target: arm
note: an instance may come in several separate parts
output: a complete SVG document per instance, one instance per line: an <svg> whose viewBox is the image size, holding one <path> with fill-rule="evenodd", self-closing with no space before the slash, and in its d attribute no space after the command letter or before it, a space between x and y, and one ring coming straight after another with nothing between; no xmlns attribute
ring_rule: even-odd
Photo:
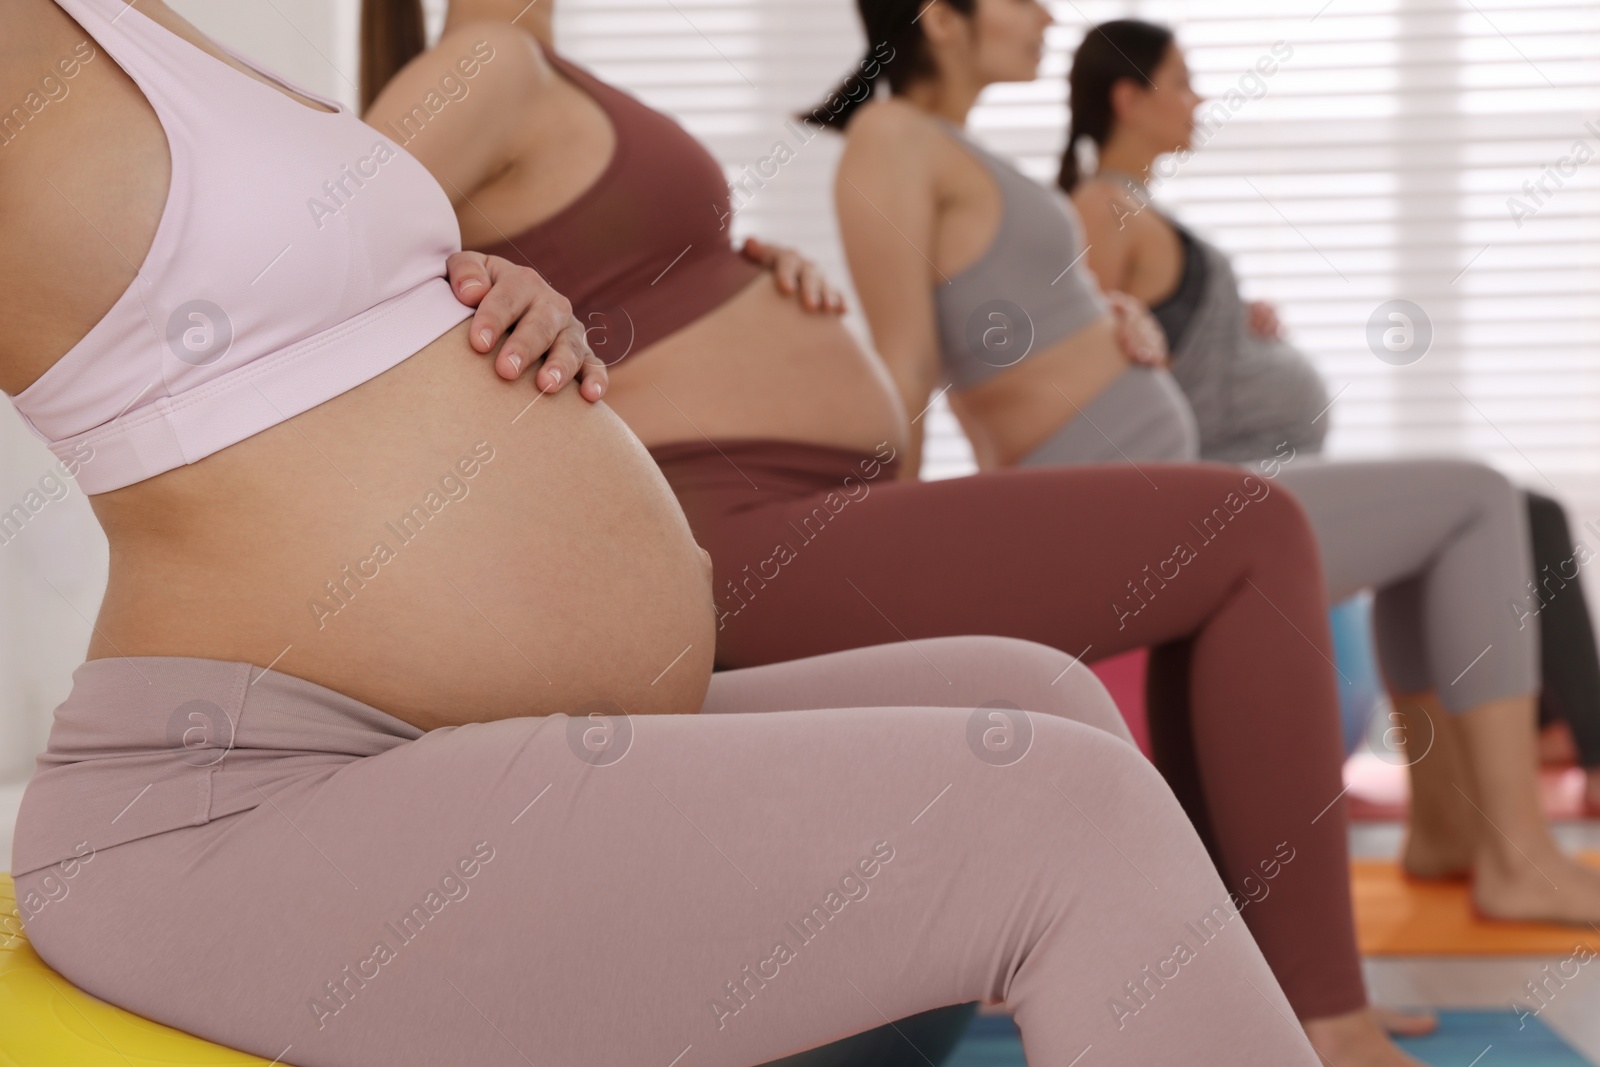
<svg viewBox="0 0 1600 1067"><path fill-rule="evenodd" d="M933 286L943 281L929 259L933 246L937 205L930 163L909 117L888 104L863 107L850 126L835 185L835 200L846 257L878 352L887 366L903 404L911 431L904 465L905 477L914 479L920 467L923 430L921 420L940 378Z"/></svg>
<svg viewBox="0 0 1600 1067"><path fill-rule="evenodd" d="M550 74L533 37L509 24L485 21L462 24L400 71L367 110L363 120L391 137L399 137L408 117L446 83L464 87L438 115L403 140L404 146L437 180L458 212L471 196L510 166L517 150L518 124ZM494 353L498 337L506 336L493 361L497 374L511 381L535 366L535 385L543 392L554 392L575 380L586 400L599 400L607 385L605 367L585 343L583 326L572 316L570 303L531 268L481 253L462 251L447 259L447 273L458 300L477 309L468 335L471 346L481 354Z"/></svg>

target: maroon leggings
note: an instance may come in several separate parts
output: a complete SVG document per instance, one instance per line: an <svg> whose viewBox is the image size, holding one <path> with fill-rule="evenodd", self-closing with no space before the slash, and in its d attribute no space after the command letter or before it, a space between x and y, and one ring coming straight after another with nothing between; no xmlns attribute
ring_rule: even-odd
<svg viewBox="0 0 1600 1067"><path fill-rule="evenodd" d="M1233 466L1198 464L1013 469L936 482L897 481L893 450L885 445L876 454L768 439L675 443L650 449L715 566L719 668L741 668L899 640L982 633L1035 640L1091 661L1139 647L1151 646L1148 703L1154 759L1194 822L1296 1013L1305 1020L1352 1012L1365 1004L1351 911L1337 698L1318 547L1298 503L1286 490Z"/></svg>

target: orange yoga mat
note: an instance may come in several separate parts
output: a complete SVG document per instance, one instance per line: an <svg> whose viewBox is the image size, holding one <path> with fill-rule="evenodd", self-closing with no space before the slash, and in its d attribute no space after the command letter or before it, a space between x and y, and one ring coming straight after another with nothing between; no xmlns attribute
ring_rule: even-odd
<svg viewBox="0 0 1600 1067"><path fill-rule="evenodd" d="M1571 955L1580 944L1600 953L1600 930L1590 927L1485 920L1478 917L1471 906L1467 882L1428 882L1410 879L1394 861L1357 860L1352 865L1352 881L1360 952L1368 956L1476 955ZM1585 853L1581 859L1590 866L1600 867L1600 853Z"/></svg>

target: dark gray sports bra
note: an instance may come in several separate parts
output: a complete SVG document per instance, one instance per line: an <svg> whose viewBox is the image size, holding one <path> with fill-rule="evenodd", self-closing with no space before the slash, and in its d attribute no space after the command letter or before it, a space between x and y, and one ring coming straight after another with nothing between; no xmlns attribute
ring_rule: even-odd
<svg viewBox="0 0 1600 1067"><path fill-rule="evenodd" d="M1086 263L1082 227L1074 206L1061 194L1034 181L974 143L961 128L943 119L936 120L991 173L1001 196L1001 219L996 235L980 259L934 289L943 374L956 390L974 387L1038 350L1077 332L1108 312L1108 305Z"/></svg>

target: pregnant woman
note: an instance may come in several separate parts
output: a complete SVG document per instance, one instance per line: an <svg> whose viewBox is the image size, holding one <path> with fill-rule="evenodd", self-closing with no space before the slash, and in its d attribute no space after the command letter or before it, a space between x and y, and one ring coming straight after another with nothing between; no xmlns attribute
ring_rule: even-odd
<svg viewBox="0 0 1600 1067"><path fill-rule="evenodd" d="M520 389L464 364L492 348L498 314L534 316L515 352L536 355L570 322L503 260L461 255L449 199L416 160L348 112L213 44L156 0L3 0L0 99L25 101L0 160L0 246L6 266L0 386L56 455L73 466L110 543L110 581L89 648L23 800L12 858L21 919L41 957L90 993L159 1022L299 1067L758 1062L916 1012L979 998L1009 1005L1033 1063L1069 1063L1092 1044L1097 1060L1133 1065L1193 1054L1207 1061L1314 1065L1283 997L1181 810L1125 736L1015 706L1052 699L1050 679L1073 663L1053 650L991 641L866 650L739 676L708 694L713 619L706 560L648 455L596 396L602 375L584 371L584 392ZM1217 933L1180 962L1193 975L1119 1022L1105 1006L1215 909ZM1111 726L1103 694L1080 685L1069 697L1087 718ZM989 729L1029 735L1027 752L980 742ZM950 707L886 706L931 689L948 694ZM857 688L875 709L814 710ZM555 354L570 381L581 351Z"/></svg>
<svg viewBox="0 0 1600 1067"><path fill-rule="evenodd" d="M1586 923L1600 918L1600 875L1563 855L1545 824L1538 803L1533 729L1538 636L1503 608L1528 582L1528 534L1520 500L1507 479L1484 465L1455 460L1331 463L1299 456L1284 444L1259 469L1295 492L1316 531L1329 599L1339 600L1365 587L1378 589L1375 617L1382 663L1397 708L1404 717L1415 802L1404 858L1411 872L1433 877L1472 873L1477 907L1496 917ZM1082 264L1110 236L1092 232L1086 247L1072 221L1072 204L967 142L958 129L984 85L1034 77L1050 16L1032 0L975 0L939 4L924 14L898 0L861 0L869 39L898 41L915 18L923 62L888 67L893 98L864 107L849 123L848 144L840 165L838 200L844 242L877 345L890 365L971 365L983 354L936 325L954 311L1009 300L1037 323L1062 301L1087 299L1095 279L1067 268L1052 279L1051 262ZM1054 395L1048 348L999 373L998 386L1016 379L1015 410L997 406L977 417L978 431L1032 418L1027 392ZM1033 466L1096 462L1098 454L1074 452L1048 431L1041 446L997 462ZM1176 579L1177 569L1156 569L1156 590ZM911 407L926 403L925 391L907 398ZM915 381L919 372L901 371L896 380Z"/></svg>
<svg viewBox="0 0 1600 1067"><path fill-rule="evenodd" d="M532 265L571 300L612 374L606 400L647 444L716 564L717 665L744 667L893 641L977 632L1032 639L1091 659L1156 644L1158 763L1204 833L1229 886L1257 886L1260 862L1286 841L1296 848L1294 876L1242 912L1308 1033L1337 1064L1402 1064L1366 1009L1350 915L1335 684L1315 545L1292 496L1233 467L1153 464L1007 471L936 483L896 480L907 451L907 411L882 365L861 349L830 310L808 310L728 244L729 193L717 163L675 123L554 53L549 4L456 0L438 45L422 54L421 12L413 2L368 3L363 80L378 127L415 129L408 146L451 194L468 246ZM1123 370L1110 313L1089 325ZM481 37L492 44L492 62L461 65ZM455 97L430 120L427 100L443 86ZM1181 579L1160 583L1155 568L1178 567Z"/></svg>
<svg viewBox="0 0 1600 1067"><path fill-rule="evenodd" d="M1261 460L1285 446L1299 453L1318 451L1327 427L1328 391L1305 355L1283 339L1275 310L1262 302L1244 304L1228 256L1154 205L1146 182L1160 157L1192 150L1195 112L1201 101L1190 87L1185 59L1169 28L1137 20L1117 20L1093 28L1076 51L1070 75L1071 132L1057 183L1074 198L1086 226L1089 251L1085 260L1103 286L1125 290L1151 306L1172 354L1172 374L1188 398L1198 423L1200 458L1230 461ZM1575 550L1564 506L1552 497L1523 489L1531 532L1532 568L1539 588L1520 588L1509 606L1520 627L1537 628L1540 648L1540 721L1565 720L1571 728L1591 805L1600 803L1600 662L1588 607L1574 578L1582 558ZM1079 150L1083 141L1094 143L1099 168L1080 181Z"/></svg>

